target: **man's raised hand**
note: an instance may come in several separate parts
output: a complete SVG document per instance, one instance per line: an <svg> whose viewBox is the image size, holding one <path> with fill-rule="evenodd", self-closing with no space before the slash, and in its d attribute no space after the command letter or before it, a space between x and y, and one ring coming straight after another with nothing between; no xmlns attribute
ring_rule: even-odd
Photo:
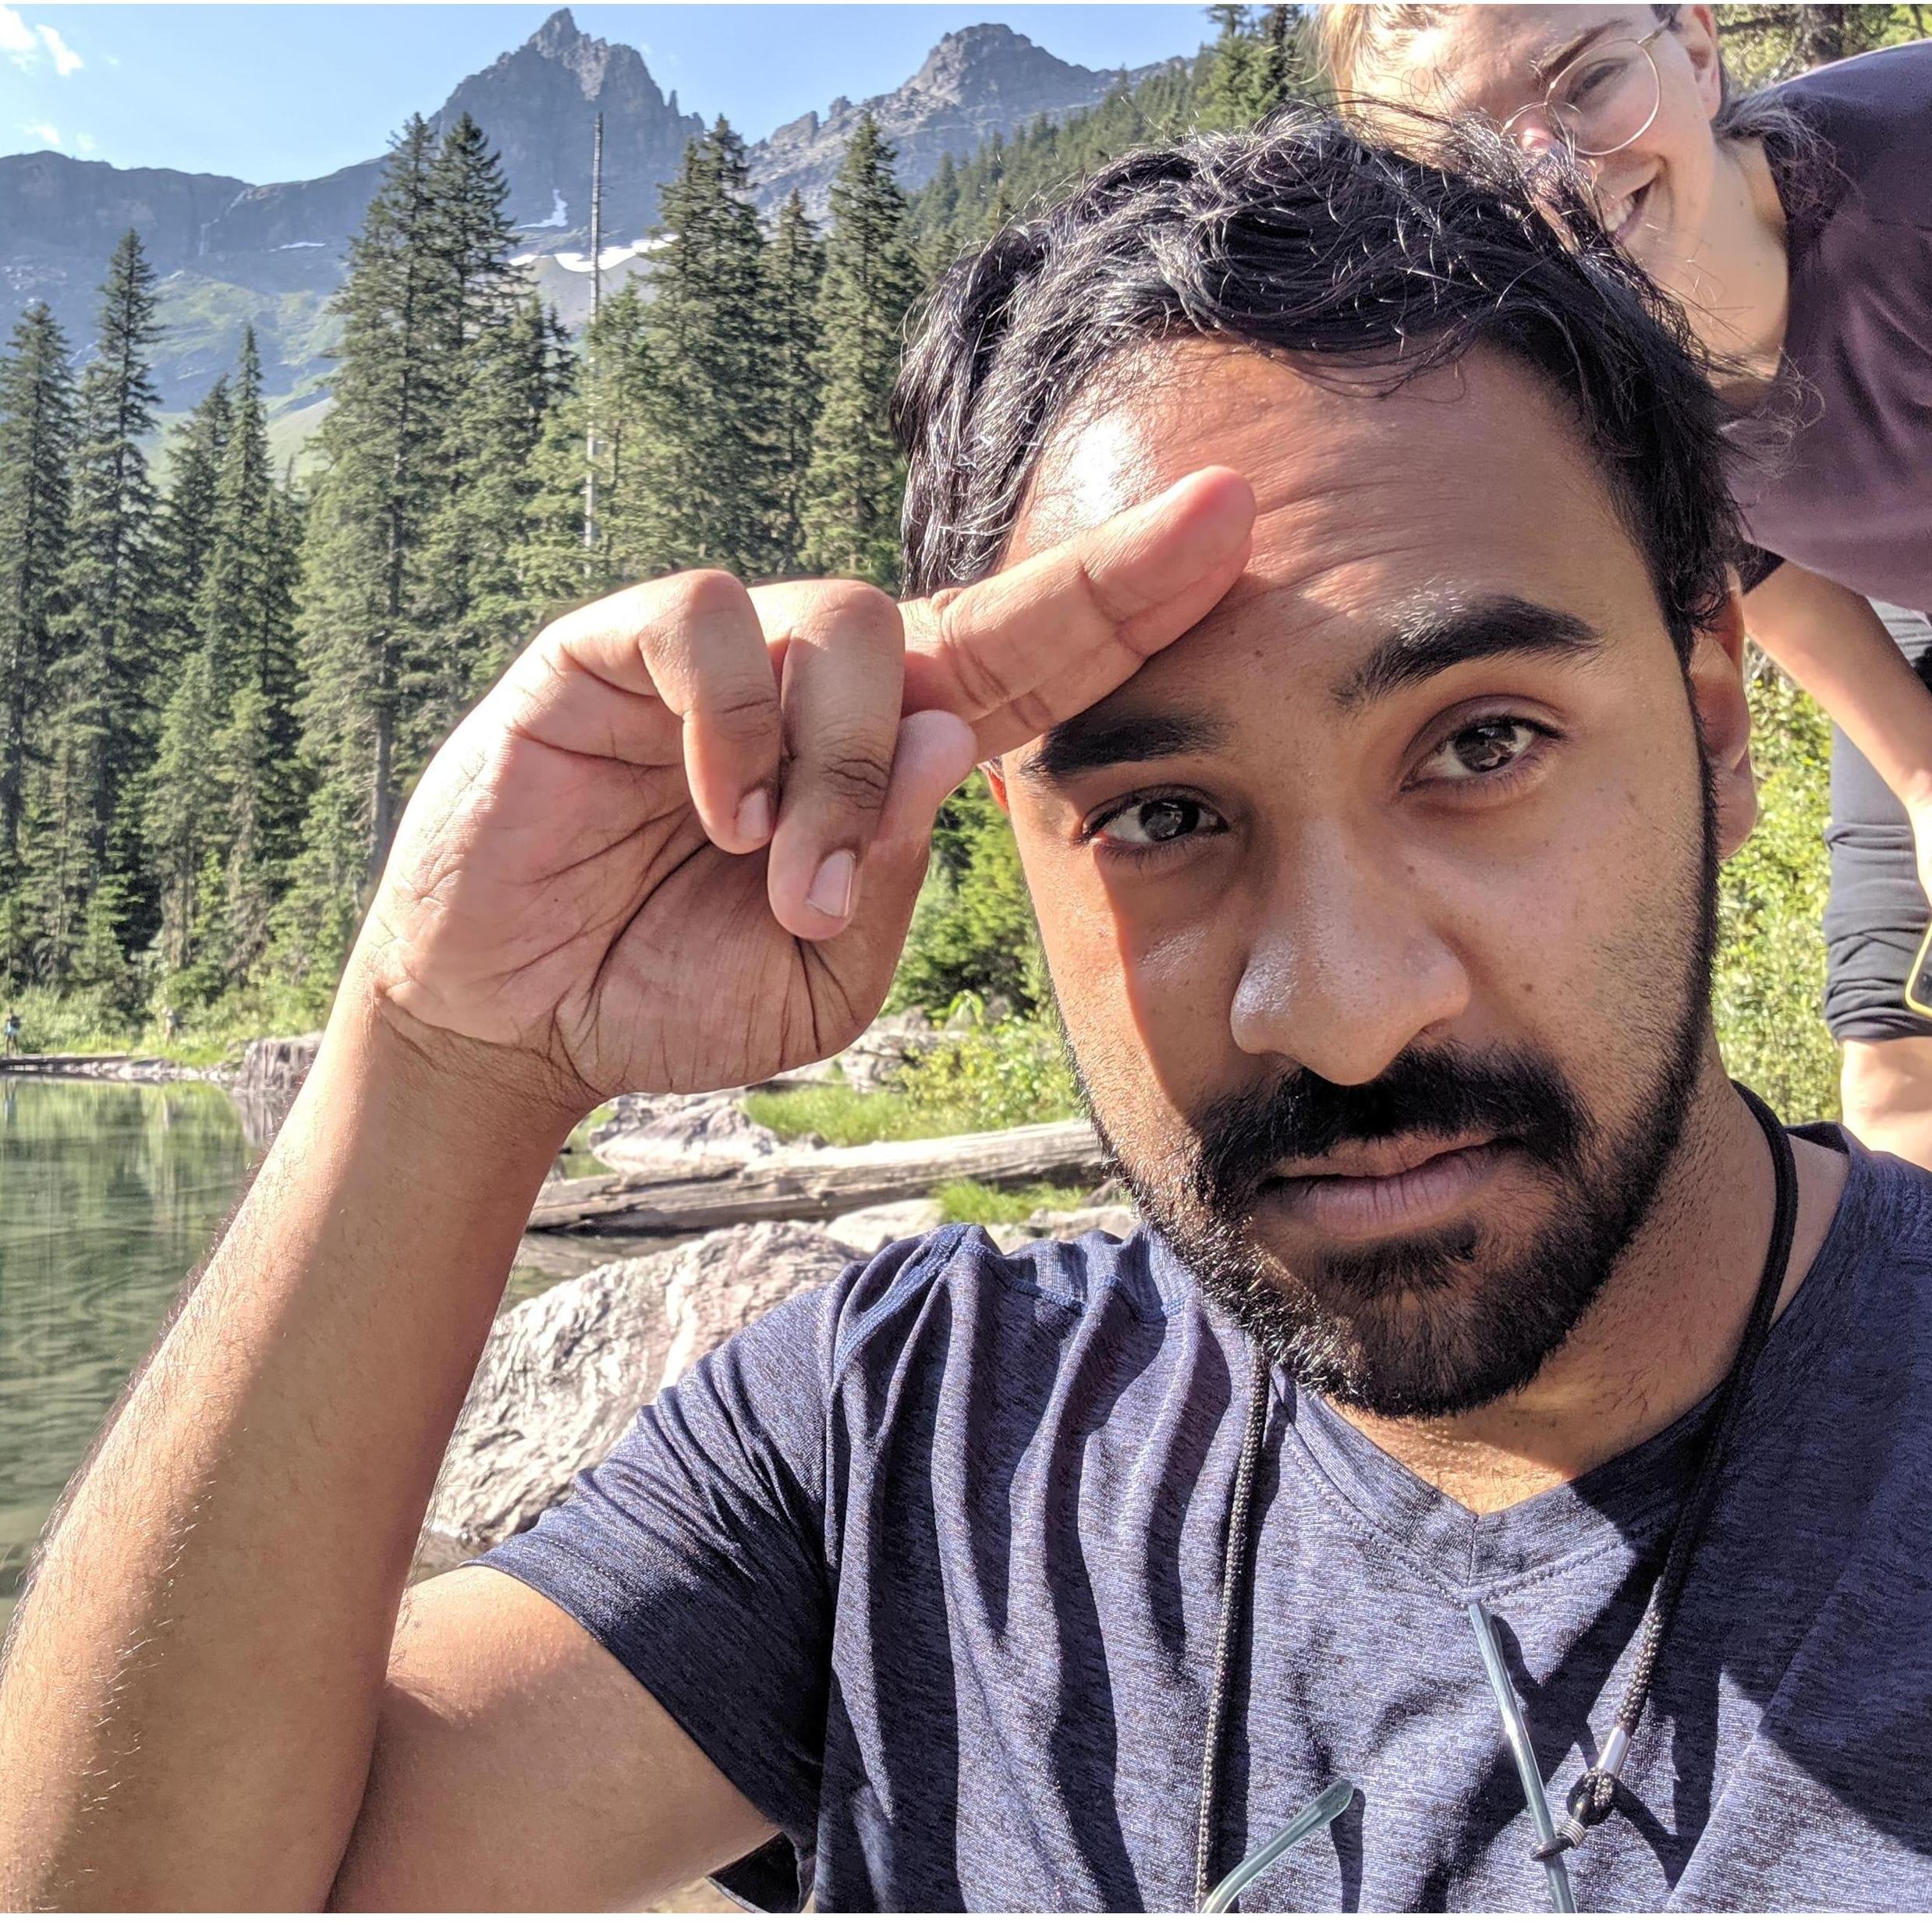
<svg viewBox="0 0 1932 1932"><path fill-rule="evenodd" d="M566 1114L622 1091L697 1091L752 1082L840 1051L876 1016L904 942L937 810L978 760L1001 756L1097 702L1207 614L1235 580L1248 555L1254 499L1238 475L1211 469L1060 546L970 587L899 604L862 583L805 581L749 590L724 573L694 572L622 590L558 620L531 644L431 762L406 814L349 973L431 1051L440 1040L511 1049L522 1077Z"/></svg>

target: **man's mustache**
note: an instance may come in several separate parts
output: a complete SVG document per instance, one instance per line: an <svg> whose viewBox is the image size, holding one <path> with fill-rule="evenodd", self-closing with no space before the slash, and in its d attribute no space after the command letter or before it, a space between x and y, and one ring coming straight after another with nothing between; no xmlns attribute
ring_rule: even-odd
<svg viewBox="0 0 1932 1932"><path fill-rule="evenodd" d="M1296 1069L1267 1087L1218 1099L1193 1117L1200 1145L1192 1163L1193 1191L1218 1214L1243 1211L1273 1172L1285 1163L1318 1160L1341 1146L1415 1135L1448 1137L1480 1132L1520 1143L1524 1152L1550 1165L1572 1162L1589 1130L1589 1116L1570 1084L1548 1060L1517 1049L1473 1052L1437 1047L1411 1048L1374 1081L1354 1086L1336 1085L1306 1069Z"/></svg>

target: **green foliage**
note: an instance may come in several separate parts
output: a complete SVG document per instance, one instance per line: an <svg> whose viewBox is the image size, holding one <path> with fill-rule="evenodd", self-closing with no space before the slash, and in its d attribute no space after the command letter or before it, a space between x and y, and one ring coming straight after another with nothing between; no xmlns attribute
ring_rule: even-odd
<svg viewBox="0 0 1932 1932"><path fill-rule="evenodd" d="M861 1094L842 1085L834 1084L746 1094L742 1104L750 1118L782 1137L793 1140L810 1133L834 1146L863 1145L877 1141L924 1139L964 1131L951 1111L937 1111L891 1089Z"/></svg>
<svg viewBox="0 0 1932 1932"><path fill-rule="evenodd" d="M1207 9L1222 30L1214 46L1201 58L1197 71L1197 124L1204 129L1233 130L1250 126L1288 100L1307 94L1313 87L1311 66L1303 48L1296 8L1281 4L1254 10L1239 5L1216 5Z"/></svg>
<svg viewBox="0 0 1932 1932"><path fill-rule="evenodd" d="M1757 830L1722 873L1720 888L1721 947L1714 984L1714 1011L1728 1069L1788 1119L1835 1118L1838 1112L1838 1052L1822 1022L1824 952L1821 920L1829 877L1822 835L1828 807L1831 733L1828 721L1813 701L1773 672L1753 682L1753 758L1759 779L1760 810Z"/></svg>
<svg viewBox="0 0 1932 1932"><path fill-rule="evenodd" d="M149 356L155 339L154 274L132 230L117 245L102 287L95 345L80 385L80 431L73 455L71 516L58 594L62 608L52 628L57 650L39 784L29 804L34 855L23 890L34 902L39 930L33 970L57 985L119 986L125 973L126 945L144 895L134 795L122 781L144 764L154 738L151 704L154 670L153 547L155 497L143 446L155 425Z"/></svg>
<svg viewBox="0 0 1932 1932"><path fill-rule="evenodd" d="M397 739L404 668L413 654L409 616L417 598L423 533L438 503L436 460L459 316L437 250L444 239L431 196L434 147L428 123L413 116L393 144L379 189L349 253L349 275L333 305L343 330L333 408L318 437L322 457L303 553L299 640L311 675L303 705L304 757L334 781L311 806L285 928L310 938L353 928L363 893L388 847L400 806ZM297 970L314 962L285 955L284 966Z"/></svg>
<svg viewBox="0 0 1932 1932"><path fill-rule="evenodd" d="M767 258L765 305L768 325L771 480L769 507L771 567L781 576L796 573L802 567L805 548L804 500L823 387L817 307L824 265L824 249L796 190L782 210Z"/></svg>
<svg viewBox="0 0 1932 1932"><path fill-rule="evenodd" d="M1757 4L1749 0L1745 4L1720 5L1714 9L1727 77L1735 89L1746 90L1781 82L1813 67L1884 46L1926 37L1932 30L1932 9L1921 5L1806 4Z"/></svg>
<svg viewBox="0 0 1932 1932"><path fill-rule="evenodd" d="M887 1005L891 1011L918 1005L931 1012L944 1012L962 993L1004 997L1023 1015L1043 1005L1046 976L1012 828L980 774L975 773L942 808L934 829L933 869L922 893Z"/></svg>
<svg viewBox="0 0 1932 1932"><path fill-rule="evenodd" d="M1019 1189L1002 1189L973 1181L954 1181L940 1188L937 1197L943 1221L987 1226L1023 1223L1042 1212L1064 1212L1078 1207L1085 1196L1079 1188L1039 1186Z"/></svg>
<svg viewBox="0 0 1932 1932"><path fill-rule="evenodd" d="M1078 1093L1058 1032L1044 1022L1010 1019L945 1035L906 1071L896 1087L862 1093L838 1083L747 1094L742 1104L752 1119L785 1138L813 1134L835 1147L941 1137L1076 1117L1081 1112Z"/></svg>
<svg viewBox="0 0 1932 1932"><path fill-rule="evenodd" d="M762 569L769 548L771 375L764 237L749 198L748 158L741 139L721 117L704 138L689 144L678 179L664 188L651 296L644 314L643 334L649 380L637 385L639 486L633 498L629 549L642 575L710 564L743 574Z"/></svg>
<svg viewBox="0 0 1932 1932"><path fill-rule="evenodd" d="M980 1131L1078 1116L1082 1106L1070 1062L1058 1028L1050 1022L1016 1018L945 1034L905 1072L899 1088L909 1101L964 1124L950 1131Z"/></svg>
<svg viewBox="0 0 1932 1932"><path fill-rule="evenodd" d="M894 155L870 114L862 116L831 191L831 218L818 299L823 394L803 493L804 563L813 571L895 587L899 577L899 525L904 468L891 432L889 404L900 366L906 317L919 290L906 224L906 201L891 172Z"/></svg>
<svg viewBox="0 0 1932 1932"><path fill-rule="evenodd" d="M27 971L34 923L23 897L22 842L31 759L54 659L62 564L68 541L72 447L76 428L75 400L64 339L48 307L38 303L16 324L8 353L0 359L0 987L13 985Z"/></svg>
<svg viewBox="0 0 1932 1932"><path fill-rule="evenodd" d="M1214 55L1211 48L1195 61L1173 60L1129 88L1123 73L1119 86L1096 107L1057 124L1037 124L1009 140L997 136L967 160L945 167L908 199L907 231L927 283L960 251L976 246L1013 215L1057 194L1093 169L1136 147L1170 141L1200 122L1200 82Z"/></svg>

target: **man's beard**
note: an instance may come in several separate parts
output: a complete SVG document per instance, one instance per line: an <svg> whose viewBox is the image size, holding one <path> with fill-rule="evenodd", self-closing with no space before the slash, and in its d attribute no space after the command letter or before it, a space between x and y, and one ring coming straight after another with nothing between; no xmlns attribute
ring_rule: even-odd
<svg viewBox="0 0 1932 1932"><path fill-rule="evenodd" d="M1678 1147L1703 1062L1716 936L1717 831L1714 796L1707 764L1696 901L1676 923L1687 938L1676 998L1649 1004L1631 984L1630 1066L1647 1069L1627 1128L1608 1132L1553 1061L1539 1052L1413 1047L1371 1083L1343 1087L1297 1069L1269 1086L1216 1100L1194 1118L1191 1157L1164 1173L1140 1170L1122 1157L1087 1091L1097 1131L1141 1211L1218 1305L1303 1387L1381 1417L1435 1417L1470 1410L1525 1386L1576 1327L1653 1207ZM1301 1275L1292 1272L1251 1232L1250 1216L1268 1181L1285 1162L1318 1161L1337 1147L1413 1134L1445 1137L1487 1133L1552 1186L1555 1200L1532 1235L1513 1243L1466 1221L1413 1237L1339 1250Z"/></svg>

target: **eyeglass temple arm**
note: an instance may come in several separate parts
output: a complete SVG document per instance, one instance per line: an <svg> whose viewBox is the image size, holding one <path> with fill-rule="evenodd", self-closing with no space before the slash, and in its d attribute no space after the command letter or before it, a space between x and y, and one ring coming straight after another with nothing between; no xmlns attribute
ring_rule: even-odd
<svg viewBox="0 0 1932 1932"><path fill-rule="evenodd" d="M1346 1778L1338 1778L1293 1817L1281 1832L1235 1867L1211 1893L1201 1910L1207 1913L1226 1913L1243 1890L1301 1839L1340 1816L1356 1799L1358 1788Z"/></svg>
<svg viewBox="0 0 1932 1932"><path fill-rule="evenodd" d="M1576 1910L1559 1839L1556 1837L1542 1778L1533 1753L1523 1712L1505 1665L1487 1606L1479 1601L1469 1604L1469 1613L1484 1667L1538 1836L1538 1856L1548 1883L1553 1911L1572 1913Z"/></svg>

